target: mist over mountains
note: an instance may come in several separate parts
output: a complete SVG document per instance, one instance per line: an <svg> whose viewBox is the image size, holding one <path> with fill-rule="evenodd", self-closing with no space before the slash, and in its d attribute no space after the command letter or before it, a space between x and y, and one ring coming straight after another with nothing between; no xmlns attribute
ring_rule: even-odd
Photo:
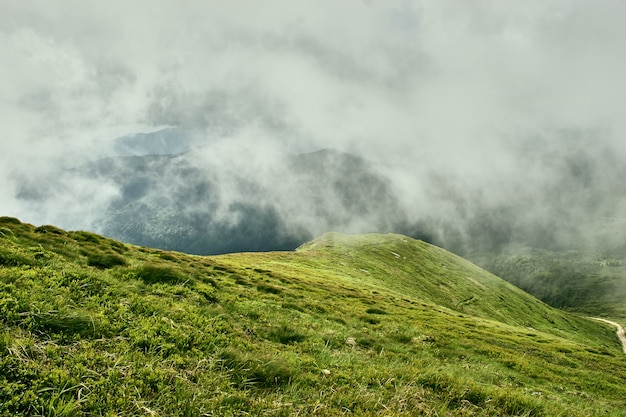
<svg viewBox="0 0 626 417"><path fill-rule="evenodd" d="M255 165L255 160L242 159L231 162L231 169L197 160L201 156L193 152L181 155L135 157L103 160L90 165L91 174L113 182L121 191L119 198L114 200L101 225L104 232L131 242L201 254L237 251L291 249L325 230L357 230L361 228L392 229L397 219L395 198L391 193L385 179L370 172L365 162L357 157L326 150L315 153L287 156L256 176L245 171L245 167Z"/></svg>
<svg viewBox="0 0 626 417"><path fill-rule="evenodd" d="M620 180L625 173L617 157L594 140L581 134L565 132L562 141L569 149L543 149L539 146L520 150L518 163L529 170L513 180L508 178L497 184L498 190L462 185L462 179L431 172L416 184L424 189L426 202L414 208L402 205L403 196L392 176L363 157L328 149L296 155L275 155L260 159L250 155L229 155L225 160L215 156L211 147L196 149L184 154L165 156L148 156L104 160L92 164L93 174L106 182L112 181L121 191L121 196L114 201L100 227L114 237L141 244L195 253L219 253L232 251L292 249L311 238L331 230L343 232L398 232L433 242L463 254L476 251L501 252L513 245L560 250L575 249L606 249L624 246L624 222L619 216L623 211L624 186ZM490 201L491 192L501 193L506 198ZM541 182L535 182L537 173L542 171Z"/></svg>
<svg viewBox="0 0 626 417"><path fill-rule="evenodd" d="M418 181L427 201L415 207L402 204L403 196L392 176L362 157L327 149L309 153L293 155L276 155L262 161L235 156L225 164L211 164L203 159L203 152L212 153L210 148L192 151L187 154L162 158L150 156L119 160L96 174L106 180L112 179L122 191L121 199L115 201L102 228L107 233L133 242L197 253L217 253L230 251L291 249L329 230L344 232L398 232L433 242L463 254L475 251L501 252L512 245L562 250L572 249L603 250L624 246L624 185L620 180L626 173L618 158L592 139L566 137L562 141L570 145L569 149L542 149L538 146L518 155L519 162L529 170L513 181L507 178L496 185L500 190L487 190L480 186L462 185L462 179L433 172ZM489 201L490 191L504 194L497 200ZM534 182L537 171L542 171L542 182Z"/></svg>
<svg viewBox="0 0 626 417"><path fill-rule="evenodd" d="M249 147L235 148L207 144L178 153L167 153L181 148L183 133L167 130L124 139L130 142L116 141L118 148L134 149L135 156L115 156L86 163L63 174L86 183L103 184L117 192L94 218L93 227L112 237L137 244L199 254L292 249L325 232L397 232L432 242L462 254L477 252L499 253L515 247L528 246L556 250L581 249L606 250L624 247L624 222L618 217L623 211L624 186L620 180L625 173L617 157L584 135L565 131L561 139L566 149L533 147L522 148L517 155L518 163L528 171L518 178L501 178L491 185L495 190L463 183L463 178L432 171L414 183L421 189L425 199L414 207L405 203L405 196L393 174L363 157L330 149L298 154L286 154L276 150L257 155ZM48 182L20 186L18 197L34 206L47 204L58 191L55 177Z"/></svg>
<svg viewBox="0 0 626 417"><path fill-rule="evenodd" d="M479 251L501 252L518 245L552 249L589 248L600 250L624 247L626 208L624 184L626 67L624 2L457 2L399 1L295 2L272 0L261 8L249 2L146 2L96 4L82 1L47 2L37 5L10 0L0 6L0 48L9 64L0 69L4 120L0 132L0 212L32 223L91 230L133 243L198 253L292 248L324 232L397 232L426 240L461 254Z"/></svg>

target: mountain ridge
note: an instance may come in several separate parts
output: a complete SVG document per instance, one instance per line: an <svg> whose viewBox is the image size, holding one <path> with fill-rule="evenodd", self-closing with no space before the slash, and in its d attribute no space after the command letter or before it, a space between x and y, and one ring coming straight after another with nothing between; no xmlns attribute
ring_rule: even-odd
<svg viewBox="0 0 626 417"><path fill-rule="evenodd" d="M335 271L340 271L347 280L354 279L370 285L429 302L459 313L550 332L557 334L562 330L575 333L581 326L590 326L586 319L576 320L561 311L551 307L502 279L491 274L465 259L433 245L398 234L364 234L352 235L329 232L297 248L293 254L294 257L311 254L316 261L316 267L328 274L327 265L332 264ZM265 254L246 254L256 265L264 265ZM217 255L216 259L242 258L241 254ZM519 311L525 311L526 315L520 316ZM376 280L368 280L371 276L376 276Z"/></svg>

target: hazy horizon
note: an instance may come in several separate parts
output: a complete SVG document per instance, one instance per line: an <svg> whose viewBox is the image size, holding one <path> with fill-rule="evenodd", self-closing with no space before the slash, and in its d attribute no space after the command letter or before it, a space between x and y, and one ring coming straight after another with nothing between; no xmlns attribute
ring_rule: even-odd
<svg viewBox="0 0 626 417"><path fill-rule="evenodd" d="M495 242L588 239L599 218L626 219L626 190L622 182L626 152L626 50L625 1L550 1L302 1L234 2L202 1L107 1L7 1L0 5L0 48L7 64L0 69L2 123L0 149L0 212L36 224L55 224L65 228L101 231L108 212L122 197L125 189L109 177L86 175L81 167L104 158L146 153L179 155L174 163L191 167L200 183L204 174L219 197L211 208L201 199L184 207L200 218L205 209L225 225L248 221L243 210L232 214L234 204L258 204L287 230L313 236L330 230L361 232L395 229L384 222L393 215L411 231L426 223L441 242L464 246L475 236L488 232ZM330 148L360 158L356 165L372 182L363 184L368 196L384 183L386 203L350 212L345 197L323 186L303 189L286 158ZM147 197L139 202L175 207L180 178L155 172ZM336 166L334 173L345 176L350 174Z"/></svg>

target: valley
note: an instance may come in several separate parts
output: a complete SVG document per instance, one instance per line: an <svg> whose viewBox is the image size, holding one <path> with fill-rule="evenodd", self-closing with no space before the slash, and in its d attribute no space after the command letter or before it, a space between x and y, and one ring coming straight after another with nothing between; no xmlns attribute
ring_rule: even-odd
<svg viewBox="0 0 626 417"><path fill-rule="evenodd" d="M553 251L535 248L522 248L502 254L479 253L469 254L468 258L477 264L537 297L547 303L556 307L589 315L626 319L626 257L621 246L614 246L611 250L583 250ZM622 236L622 230L613 230L615 236Z"/></svg>

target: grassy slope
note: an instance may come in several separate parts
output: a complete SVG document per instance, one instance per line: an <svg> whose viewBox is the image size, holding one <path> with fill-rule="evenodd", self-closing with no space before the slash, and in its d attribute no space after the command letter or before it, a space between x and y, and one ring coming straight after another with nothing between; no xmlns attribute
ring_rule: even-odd
<svg viewBox="0 0 626 417"><path fill-rule="evenodd" d="M341 415L536 415L624 415L626 362L611 327L552 309L471 264L440 249L397 235L344 236L329 234L293 252L235 254L216 257L199 257L129 246L85 232L67 232L51 227L38 228L0 217L0 381L0 415L246 415Z"/></svg>
<svg viewBox="0 0 626 417"><path fill-rule="evenodd" d="M623 249L604 253L596 253L576 251L562 252L526 248L510 254L493 255L487 254L473 254L472 259L483 267L550 304L562 308L590 315L608 315L614 318L626 319L626 259Z"/></svg>

